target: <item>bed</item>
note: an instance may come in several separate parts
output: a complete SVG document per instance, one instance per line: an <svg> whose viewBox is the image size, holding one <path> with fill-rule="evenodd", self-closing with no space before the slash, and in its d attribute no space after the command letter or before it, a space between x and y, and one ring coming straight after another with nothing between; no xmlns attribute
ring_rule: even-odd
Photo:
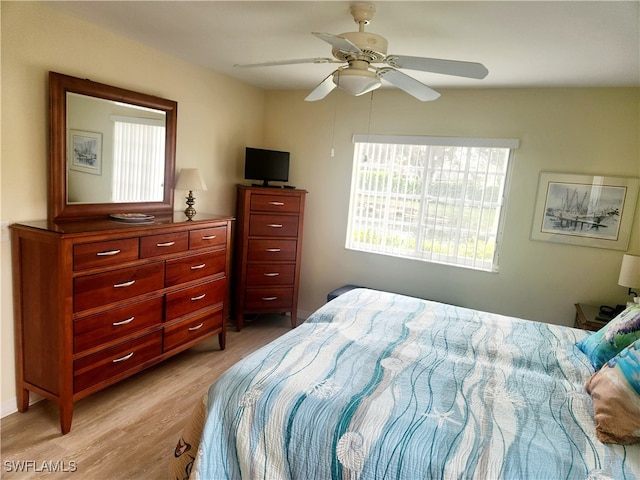
<svg viewBox="0 0 640 480"><path fill-rule="evenodd" d="M417 479L640 479L640 445L605 444L597 438L592 399L583 385L596 372L588 357L575 345L590 334L581 330L498 315L370 289L355 289L325 304L303 324L234 365L211 386L206 396L200 400L183 432L171 462L170 478L207 480L242 479L348 480Z"/></svg>

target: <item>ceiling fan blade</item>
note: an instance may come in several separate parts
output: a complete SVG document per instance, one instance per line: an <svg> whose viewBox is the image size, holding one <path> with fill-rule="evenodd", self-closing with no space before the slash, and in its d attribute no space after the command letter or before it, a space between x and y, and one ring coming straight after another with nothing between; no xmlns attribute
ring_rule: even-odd
<svg viewBox="0 0 640 480"><path fill-rule="evenodd" d="M486 77L488 73L487 68L480 63L419 57L396 55L388 55L385 61L388 65L397 68L401 68L465 77L469 78L482 79Z"/></svg>
<svg viewBox="0 0 640 480"><path fill-rule="evenodd" d="M330 92L336 88L336 85L333 80L334 71L323 80L304 100L307 101L317 101L322 99L326 97Z"/></svg>
<svg viewBox="0 0 640 480"><path fill-rule="evenodd" d="M347 39L342 37L327 33L312 32L313 35L321 39L330 44L335 48L339 50L344 52L355 53L361 53L361 50L357 46Z"/></svg>
<svg viewBox="0 0 640 480"><path fill-rule="evenodd" d="M276 66L286 65L305 64L311 64L344 63L344 62L330 58L305 58L303 59L299 59L276 61L258 63L246 64L235 64L234 67L241 68L251 68L255 67Z"/></svg>
<svg viewBox="0 0 640 480"><path fill-rule="evenodd" d="M422 101L431 101L437 99L441 94L415 79L397 70L390 68L385 68L377 70L380 76L398 88L402 89L409 94Z"/></svg>

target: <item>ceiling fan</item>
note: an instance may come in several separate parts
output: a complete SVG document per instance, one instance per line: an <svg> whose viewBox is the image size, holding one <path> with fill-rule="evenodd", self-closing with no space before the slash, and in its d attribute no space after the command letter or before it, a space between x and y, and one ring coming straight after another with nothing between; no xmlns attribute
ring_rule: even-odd
<svg viewBox="0 0 640 480"><path fill-rule="evenodd" d="M337 87L355 96L361 95L380 87L382 78L423 102L437 99L441 94L397 69L405 69L437 73L479 79L485 78L489 71L480 63L448 60L400 55L387 55L387 40L382 36L364 31L364 26L370 23L376 8L370 4L354 4L349 9L359 27L358 32L349 32L338 35L314 32L312 34L331 45L333 58L309 58L261 63L233 65L242 68L314 63L318 64L335 63L344 63L348 64L338 68L324 79L304 100L309 101L316 101L324 98ZM379 68L373 64L387 64Z"/></svg>

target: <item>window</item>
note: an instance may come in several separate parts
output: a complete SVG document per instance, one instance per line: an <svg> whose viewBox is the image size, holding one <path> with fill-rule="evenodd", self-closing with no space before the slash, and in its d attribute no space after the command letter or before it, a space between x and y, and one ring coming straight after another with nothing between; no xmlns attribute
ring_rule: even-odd
<svg viewBox="0 0 640 480"><path fill-rule="evenodd" d="M346 248L362 251L446 264L492 272L498 272L498 250L511 151L518 146L518 140L441 137L417 137L356 135Z"/></svg>
<svg viewBox="0 0 640 480"><path fill-rule="evenodd" d="M112 188L113 202L163 201L164 193L165 128L163 120L158 120L132 117L111 116L114 123L114 170Z"/></svg>

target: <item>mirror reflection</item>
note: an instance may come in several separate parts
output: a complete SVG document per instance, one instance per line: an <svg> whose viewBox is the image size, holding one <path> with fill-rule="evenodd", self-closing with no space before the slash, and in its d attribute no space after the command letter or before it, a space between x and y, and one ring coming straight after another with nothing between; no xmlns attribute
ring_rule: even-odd
<svg viewBox="0 0 640 480"><path fill-rule="evenodd" d="M66 92L67 110L66 127L67 133L67 204L121 203L140 202L162 202L164 194L165 162L166 112L154 109L75 93Z"/></svg>

